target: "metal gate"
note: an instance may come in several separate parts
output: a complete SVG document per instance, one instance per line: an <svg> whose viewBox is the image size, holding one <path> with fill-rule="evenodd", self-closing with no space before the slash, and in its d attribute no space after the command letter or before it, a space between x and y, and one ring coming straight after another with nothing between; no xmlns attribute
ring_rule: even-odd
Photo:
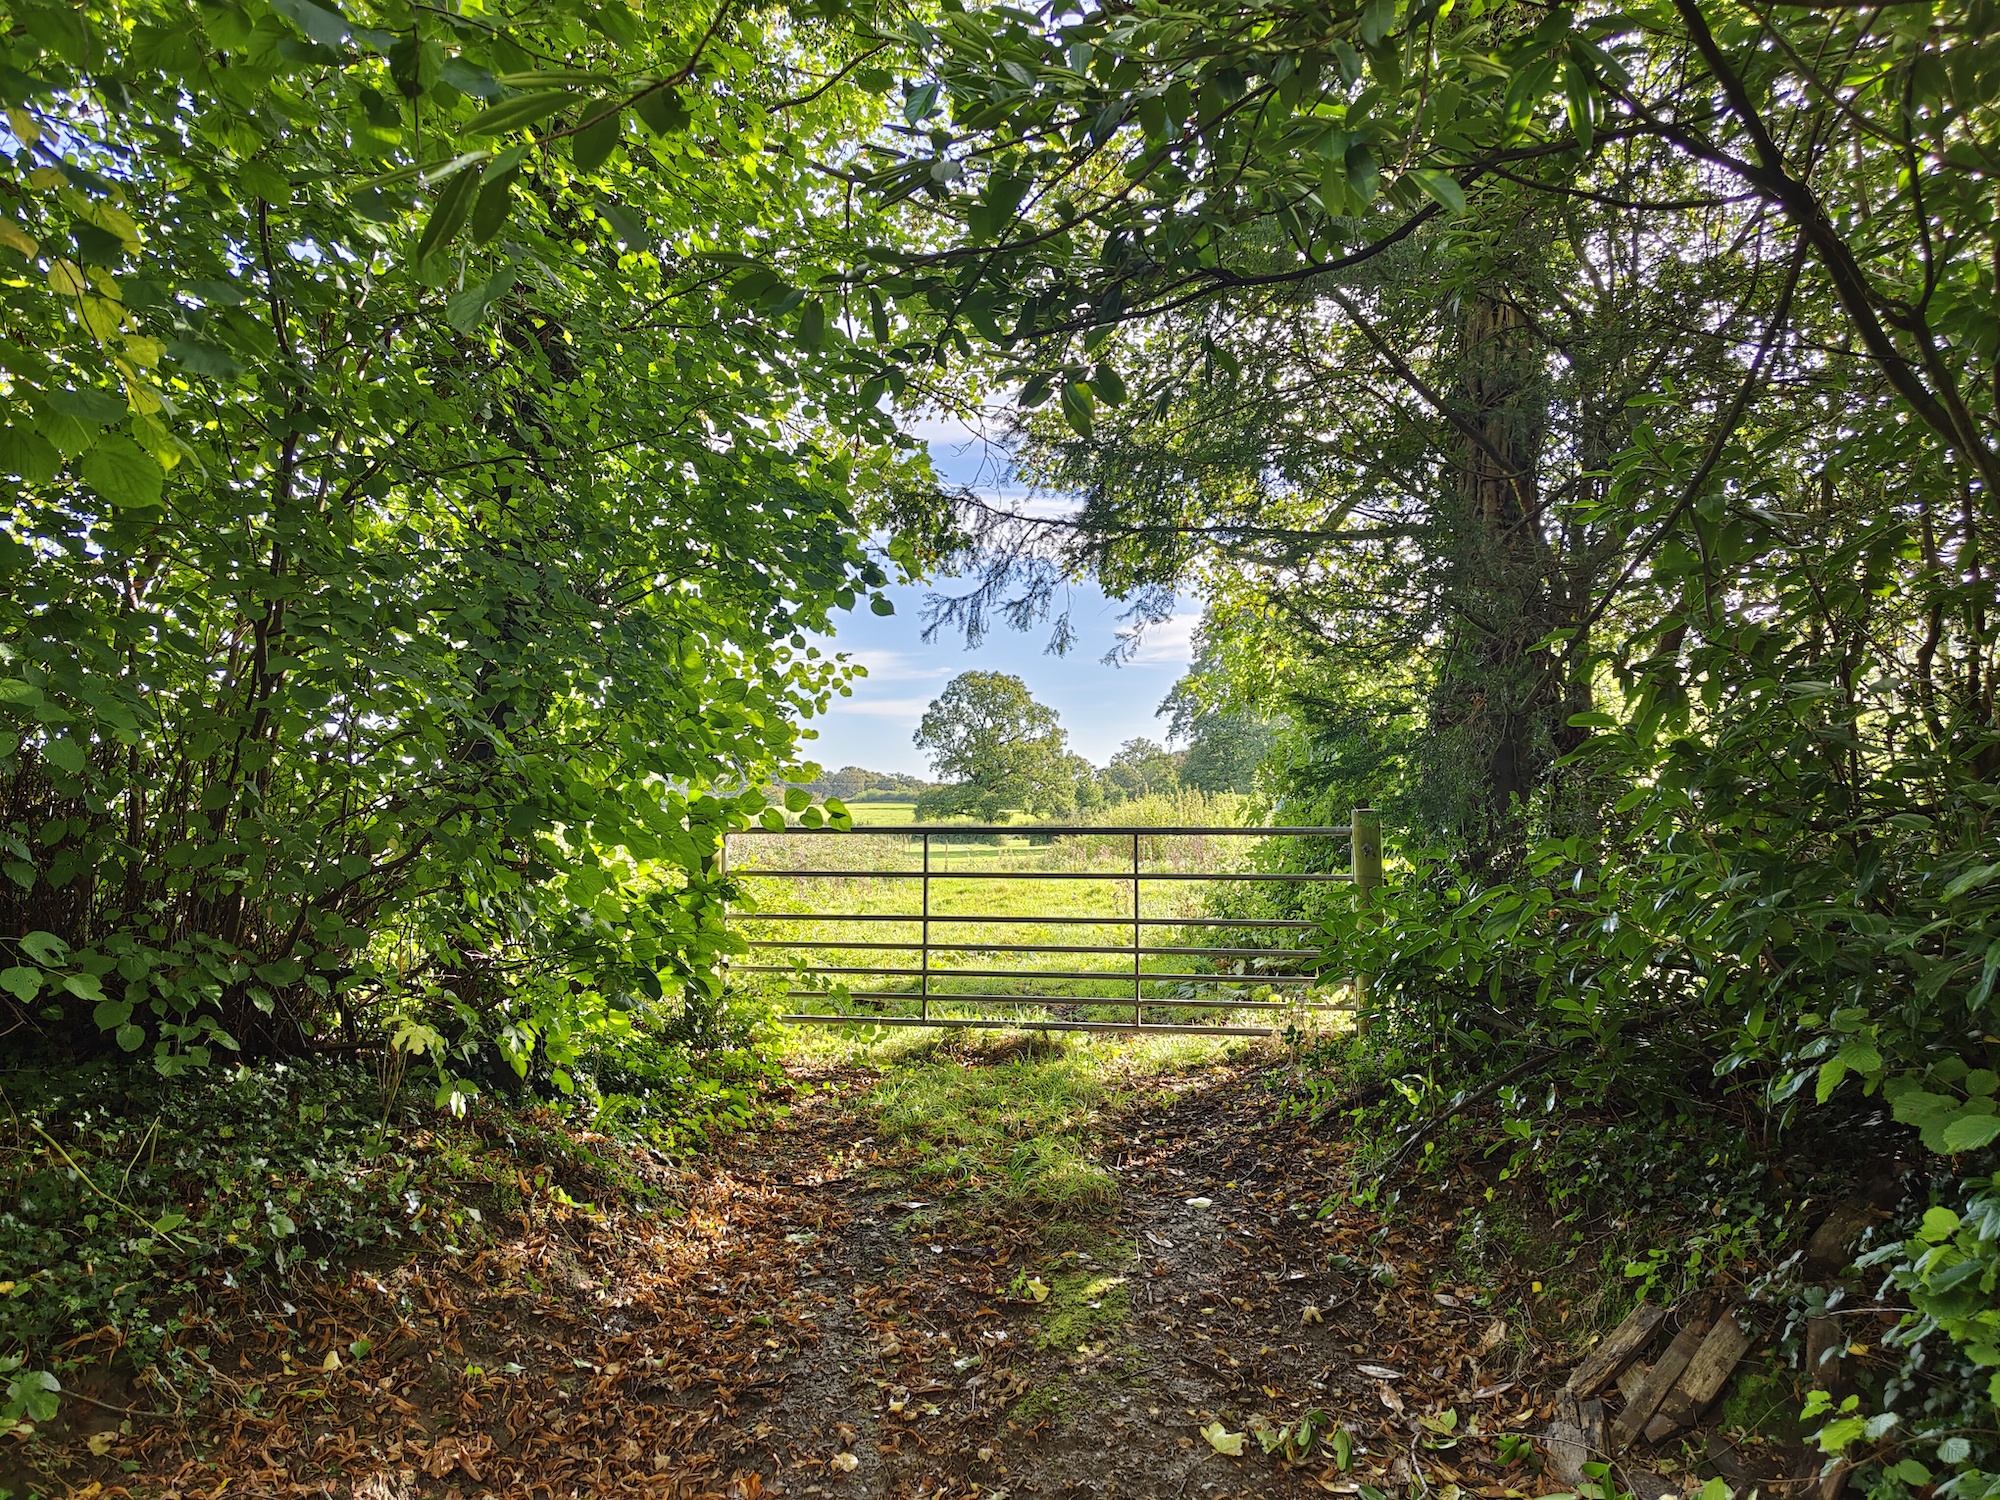
<svg viewBox="0 0 2000 1500"><path fill-rule="evenodd" d="M834 1003L835 1010L794 1009L779 1018L791 1024L850 1024L1268 1036L1317 1012L1355 1010L1365 1002L1366 976L1341 973L1299 938L1319 925L1308 916L1246 916L1220 907L1209 891L1351 883L1364 901L1381 876L1380 827L1374 812L1356 808L1349 827L1168 827L920 824L828 829L744 830L725 840L724 860L746 894L841 881L851 910L767 909L762 901L730 912L755 960L728 964L730 974L791 977L787 997ZM1276 840L1342 841L1346 858L1295 860L1291 869L1211 868L1210 841ZM1055 911L1046 898L1000 911L963 909L999 905L1004 883L1082 892L1092 911ZM1035 862L1019 857L1036 849L1051 851ZM1305 891L1292 904L1313 905Z"/></svg>

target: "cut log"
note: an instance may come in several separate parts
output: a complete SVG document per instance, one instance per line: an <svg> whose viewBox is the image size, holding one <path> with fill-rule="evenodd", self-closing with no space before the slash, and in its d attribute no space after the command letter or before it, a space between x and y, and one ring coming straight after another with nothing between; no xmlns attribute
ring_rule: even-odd
<svg viewBox="0 0 2000 1500"><path fill-rule="evenodd" d="M1638 1437L1703 1344L1710 1331L1709 1313L1705 1307L1690 1317L1655 1364L1614 1425L1611 1437L1613 1451L1622 1450Z"/></svg>
<svg viewBox="0 0 2000 1500"><path fill-rule="evenodd" d="M1603 1405L1597 1400L1579 1401L1566 1391L1558 1398L1555 1419L1542 1431L1541 1440L1548 1459L1548 1472L1559 1483L1573 1490L1584 1482L1583 1464L1603 1457Z"/></svg>
<svg viewBox="0 0 2000 1500"><path fill-rule="evenodd" d="M1696 1421L1718 1395L1750 1346L1752 1334L1738 1312L1730 1311L1720 1316L1661 1403L1646 1429L1648 1439L1656 1442L1678 1428Z"/></svg>
<svg viewBox="0 0 2000 1500"><path fill-rule="evenodd" d="M1849 1264L1851 1247L1866 1225L1887 1215L1869 1198L1857 1195L1840 1200L1815 1230L1806 1246L1806 1265L1809 1270L1825 1273L1842 1271Z"/></svg>
<svg viewBox="0 0 2000 1500"><path fill-rule="evenodd" d="M1619 1373L1616 1384L1622 1398L1628 1405L1641 1387L1651 1369L1651 1365L1643 1365L1635 1360Z"/></svg>
<svg viewBox="0 0 2000 1500"><path fill-rule="evenodd" d="M1666 1309L1642 1302L1574 1369L1564 1389L1581 1399L1594 1396L1615 1378L1650 1342L1666 1315Z"/></svg>
<svg viewBox="0 0 2000 1500"><path fill-rule="evenodd" d="M1804 1373L1811 1387L1826 1391L1838 1401L1850 1392L1844 1360L1847 1344L1841 1317L1823 1314L1807 1319L1807 1341Z"/></svg>

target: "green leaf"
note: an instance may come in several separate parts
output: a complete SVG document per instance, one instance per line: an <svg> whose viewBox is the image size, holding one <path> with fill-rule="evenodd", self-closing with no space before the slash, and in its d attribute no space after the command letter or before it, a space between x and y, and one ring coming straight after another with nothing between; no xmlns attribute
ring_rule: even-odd
<svg viewBox="0 0 2000 1500"><path fill-rule="evenodd" d="M578 96L568 90L551 90L522 95L489 107L467 125L465 133L472 136L500 134L536 123L557 113L576 101Z"/></svg>
<svg viewBox="0 0 2000 1500"><path fill-rule="evenodd" d="M617 108L613 107L571 137L572 161L579 172L592 173L602 166L619 142L623 116Z"/></svg>
<svg viewBox="0 0 2000 1500"><path fill-rule="evenodd" d="M1957 1231L1962 1223L1959 1215L1952 1210L1942 1206L1932 1206L1925 1211L1917 1233L1917 1237L1929 1244L1940 1244L1950 1239Z"/></svg>
<svg viewBox="0 0 2000 1500"><path fill-rule="evenodd" d="M799 337L801 342L806 348L816 350L820 348L824 341L827 323L826 306L823 298L808 298L800 307Z"/></svg>
<svg viewBox="0 0 2000 1500"><path fill-rule="evenodd" d="M61 982L63 990L77 998L97 1003L104 998L100 980L94 975L87 973L75 973L63 977Z"/></svg>
<svg viewBox="0 0 2000 1500"><path fill-rule="evenodd" d="M72 740L65 738L50 741L44 748L43 755L46 760L72 775L81 774L89 765L88 756L84 749Z"/></svg>
<svg viewBox="0 0 2000 1500"><path fill-rule="evenodd" d="M1565 65L1565 98L1566 114L1571 130L1584 150L1589 152L1594 142L1593 116L1595 112L1596 91L1588 75L1573 57Z"/></svg>
<svg viewBox="0 0 2000 1500"><path fill-rule="evenodd" d="M309 0L270 0L270 9L294 24L315 42L330 49L339 49L349 38L350 28L346 20L335 12Z"/></svg>
<svg viewBox="0 0 2000 1500"><path fill-rule="evenodd" d="M811 805L812 797L810 792L802 787L793 786L786 788L783 799L786 810L795 813L801 812Z"/></svg>
<svg viewBox="0 0 2000 1500"><path fill-rule="evenodd" d="M648 130L657 136L663 136L684 130L691 119L687 106L679 94L672 89L661 87L644 92L633 101L633 109Z"/></svg>
<svg viewBox="0 0 2000 1500"><path fill-rule="evenodd" d="M1114 407L1124 404L1128 397L1127 387L1118 372L1108 364L1100 363L1093 372L1089 384L1095 395L1107 405Z"/></svg>
<svg viewBox="0 0 2000 1500"><path fill-rule="evenodd" d="M1953 1097L1915 1090L1898 1094L1892 1102L1892 1115L1901 1124L1921 1126L1938 1117L1955 1114L1959 1103Z"/></svg>
<svg viewBox="0 0 2000 1500"><path fill-rule="evenodd" d="M227 352L210 346L186 340L169 340L165 346L167 354L193 373L221 380L235 380L243 374L244 366Z"/></svg>
<svg viewBox="0 0 2000 1500"><path fill-rule="evenodd" d="M19 939L19 946L32 958L45 965L52 965L58 962L70 951L67 942L55 934L36 929Z"/></svg>
<svg viewBox="0 0 2000 1500"><path fill-rule="evenodd" d="M880 594L871 596L870 604L871 612L878 616L892 616L896 613L894 604L887 596Z"/></svg>
<svg viewBox="0 0 2000 1500"><path fill-rule="evenodd" d="M1062 387L1060 405L1065 421L1078 436L1088 439L1092 433L1094 422L1094 397L1088 386L1080 381L1066 381Z"/></svg>
<svg viewBox="0 0 2000 1500"><path fill-rule="evenodd" d="M470 225L474 243L483 246L489 243L506 223L511 209L512 187L519 169L511 169L483 182L470 219Z"/></svg>
<svg viewBox="0 0 2000 1500"><path fill-rule="evenodd" d="M55 390L46 393L44 398L52 409L61 414L92 426L107 426L123 418L128 410L126 401L107 392L85 388Z"/></svg>
<svg viewBox="0 0 2000 1500"><path fill-rule="evenodd" d="M488 69L471 63L462 57L452 57L445 62L439 72L440 80L466 94L479 99L492 99L502 92L502 85Z"/></svg>
<svg viewBox="0 0 2000 1500"><path fill-rule="evenodd" d="M42 983L41 970L19 965L0 970L0 987L23 1003L31 1002L39 993Z"/></svg>
<svg viewBox="0 0 2000 1500"><path fill-rule="evenodd" d="M2000 864L1989 864L1966 871L1949 883L1942 894L1942 899L1946 901L1954 900L1970 891L1983 887L2000 874Z"/></svg>
<svg viewBox="0 0 2000 1500"><path fill-rule="evenodd" d="M507 293L517 281L517 273L510 268L479 284L468 288L448 300L445 314L447 322L458 332L468 334L476 328L493 302Z"/></svg>
<svg viewBox="0 0 2000 1500"><path fill-rule="evenodd" d="M1969 1004L1974 1009L1982 1008L1993 992L1996 980L2000 975L2000 937L1995 937L1988 946L1985 953L1980 977L1969 998Z"/></svg>
<svg viewBox="0 0 2000 1500"><path fill-rule="evenodd" d="M1054 389L1054 377L1045 373L1037 373L1030 376L1023 384L1018 399L1018 404L1025 409L1032 409L1044 404Z"/></svg>
<svg viewBox="0 0 2000 1500"><path fill-rule="evenodd" d="M630 249L641 252L651 250L654 239L642 216L636 213L617 199L607 196L598 201L597 208L621 241Z"/></svg>
<svg viewBox="0 0 2000 1500"><path fill-rule="evenodd" d="M1880 1072L1883 1066L1883 1059L1875 1046L1859 1038L1851 1038L1843 1044L1836 1055L1839 1060L1855 1072L1870 1075Z"/></svg>
<svg viewBox="0 0 2000 1500"><path fill-rule="evenodd" d="M60 471L61 456L52 444L31 429L21 426L0 427L0 473L11 473L27 484L38 485L47 483Z"/></svg>
<svg viewBox="0 0 2000 1500"><path fill-rule="evenodd" d="M1453 215L1463 214L1466 209L1466 200L1462 189L1457 181L1447 173L1432 169L1418 169L1409 174L1428 196Z"/></svg>
<svg viewBox="0 0 2000 1500"><path fill-rule="evenodd" d="M59 1408L59 1398L62 1388L55 1376L46 1371L27 1370L8 1384L8 1405L22 1411L33 1421L44 1423L53 1420Z"/></svg>
<svg viewBox="0 0 2000 1500"><path fill-rule="evenodd" d="M144 1029L138 1025L129 1023L118 1028L114 1036L115 1043L125 1052L134 1052L144 1043L146 1036Z"/></svg>
<svg viewBox="0 0 2000 1500"><path fill-rule="evenodd" d="M467 221L479 184L479 174L462 169L448 181L442 193L438 195L417 244L415 257L419 264L450 243Z"/></svg>
<svg viewBox="0 0 2000 1500"><path fill-rule="evenodd" d="M1967 1114L1959 1117L1944 1129L1943 1138L1948 1153L1953 1154L1980 1149L2000 1136L2000 1115L1980 1114Z"/></svg>
<svg viewBox="0 0 2000 1500"><path fill-rule="evenodd" d="M161 501L165 474L154 458L129 439L110 434L80 460L79 468L82 477L106 502L136 510L157 507Z"/></svg>
<svg viewBox="0 0 2000 1500"><path fill-rule="evenodd" d="M906 122L913 126L930 115L934 110L941 86L936 80L920 86L906 95L902 111Z"/></svg>

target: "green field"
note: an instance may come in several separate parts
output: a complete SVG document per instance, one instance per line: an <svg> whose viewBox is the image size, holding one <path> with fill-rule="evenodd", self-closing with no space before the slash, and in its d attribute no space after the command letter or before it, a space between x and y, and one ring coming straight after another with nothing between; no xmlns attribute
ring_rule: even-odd
<svg viewBox="0 0 2000 1500"><path fill-rule="evenodd" d="M1245 886L1172 877L1249 870L1258 839L1216 835L1140 835L1140 916L1140 953L1134 953L1131 835L973 835L942 826L925 835L793 832L739 835L731 842L730 865L744 892L733 923L753 949L730 966L736 983L769 986L780 1009L903 1017L1007 1016L1026 1024L1050 1020L1287 1025L1306 1017L1290 1001L1341 999L1344 979L1315 988L1283 978L1308 972L1312 932L1192 925L1230 910L1215 903ZM857 804L875 814L861 828L907 820L909 804ZM927 842L931 945L927 987L921 951ZM842 972L866 967L903 971L884 975ZM778 871L838 872L787 878Z"/></svg>
<svg viewBox="0 0 2000 1500"><path fill-rule="evenodd" d="M878 802L856 801L845 804L856 827L909 824L915 821L914 801L888 801Z"/></svg>

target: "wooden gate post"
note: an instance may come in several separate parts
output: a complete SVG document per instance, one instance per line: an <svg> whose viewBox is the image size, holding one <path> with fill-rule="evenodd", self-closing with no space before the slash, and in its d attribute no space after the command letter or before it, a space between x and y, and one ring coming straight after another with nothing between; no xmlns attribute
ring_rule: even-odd
<svg viewBox="0 0 2000 1500"><path fill-rule="evenodd" d="M1381 826L1379 813L1364 806L1356 806L1351 813L1351 860L1352 876L1358 906L1365 911L1372 907L1372 890L1381 883L1382 871ZM1368 1029L1369 975L1357 969L1354 978L1356 1032L1365 1035Z"/></svg>

